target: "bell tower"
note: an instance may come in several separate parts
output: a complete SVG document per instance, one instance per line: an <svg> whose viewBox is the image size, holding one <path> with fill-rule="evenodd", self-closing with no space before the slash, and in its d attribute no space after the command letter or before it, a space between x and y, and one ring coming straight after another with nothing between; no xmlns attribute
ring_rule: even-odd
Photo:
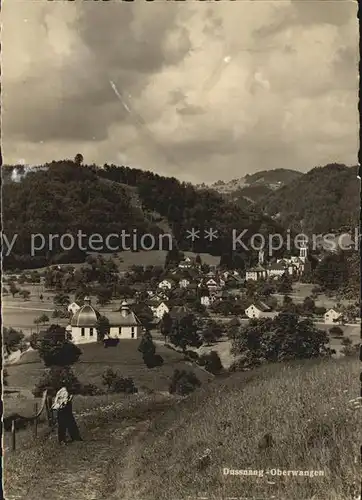
<svg viewBox="0 0 362 500"><path fill-rule="evenodd" d="M304 240L300 247L300 253L299 258L305 263L307 260L308 251L307 244L306 240Z"/></svg>

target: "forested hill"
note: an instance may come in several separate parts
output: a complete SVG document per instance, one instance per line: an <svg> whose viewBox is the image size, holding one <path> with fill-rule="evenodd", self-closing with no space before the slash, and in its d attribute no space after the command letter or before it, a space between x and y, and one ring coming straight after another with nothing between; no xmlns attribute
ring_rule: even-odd
<svg viewBox="0 0 362 500"><path fill-rule="evenodd" d="M19 234L11 255L3 259L6 267L18 268L42 266L59 259L63 262L77 258L81 259L83 255L63 253L55 245L53 251L37 251L36 256L29 256L29 241L31 233L53 234L76 233L80 230L85 234L98 233L105 236L111 233L130 232L136 230L139 235L149 232L155 235L162 232L166 222L171 229L180 249L221 255L225 253L234 259L231 249L233 229L240 233L246 228L249 235L258 232L266 235L271 232L284 233L279 224L254 209L243 209L228 201L218 194L207 190L196 190L191 184L181 183L174 178L162 177L148 171L112 165L103 167L80 165L68 160L43 165L24 176L20 182L10 182L12 167L3 167L3 178L8 179L3 188L4 231L9 241L14 234ZM218 230L218 238L211 242L204 238L204 228ZM200 231L200 237L192 242L187 232L192 228ZM246 255L245 260L256 257ZM247 243L247 234L242 241Z"/></svg>
<svg viewBox="0 0 362 500"><path fill-rule="evenodd" d="M323 233L343 231L358 225L360 200L360 183L357 177L358 167L350 167L340 164L330 164L323 167L317 167L283 187L271 193L256 205L260 210L277 219L282 225L310 233Z"/></svg>

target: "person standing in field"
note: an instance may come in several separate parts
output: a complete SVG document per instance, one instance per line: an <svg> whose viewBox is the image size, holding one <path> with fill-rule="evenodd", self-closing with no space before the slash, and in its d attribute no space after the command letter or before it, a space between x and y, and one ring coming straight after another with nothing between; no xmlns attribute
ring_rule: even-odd
<svg viewBox="0 0 362 500"><path fill-rule="evenodd" d="M64 384L58 391L56 395L52 406L52 410L55 410L57 415L58 433L58 440L59 444L66 444L66 435L68 430L71 442L76 441L82 441L78 427L73 414L72 403L73 396Z"/></svg>

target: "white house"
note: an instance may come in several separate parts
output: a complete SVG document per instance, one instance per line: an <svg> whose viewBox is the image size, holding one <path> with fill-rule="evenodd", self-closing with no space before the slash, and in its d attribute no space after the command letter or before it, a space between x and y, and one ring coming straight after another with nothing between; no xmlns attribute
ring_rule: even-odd
<svg viewBox="0 0 362 500"><path fill-rule="evenodd" d="M74 315L80 308L80 307L77 303L73 302L74 303L69 304L67 310Z"/></svg>
<svg viewBox="0 0 362 500"><path fill-rule="evenodd" d="M98 319L102 314L91 305L89 297L84 298L84 305L80 307L73 316L67 330L71 335L72 341L76 344L80 344L97 342L97 332L96 328ZM129 308L128 304L124 301L121 307L121 311L113 312L105 314L110 324L110 330L109 337L123 339L137 339L142 330L142 326L140 322L133 312Z"/></svg>
<svg viewBox="0 0 362 500"><path fill-rule="evenodd" d="M286 272L286 267L281 263L271 264L266 270L268 278L269 277L279 277L283 276Z"/></svg>
<svg viewBox="0 0 362 500"><path fill-rule="evenodd" d="M186 256L179 264L178 267L181 269L189 269L197 265L196 264L195 258L190 257Z"/></svg>
<svg viewBox="0 0 362 500"><path fill-rule="evenodd" d="M262 266L258 265L246 271L246 280L252 280L256 281L260 279L264 279L267 277L267 273L266 269Z"/></svg>
<svg viewBox="0 0 362 500"><path fill-rule="evenodd" d="M271 309L265 304L261 302L256 303L258 304L251 304L245 311L246 316L250 318L250 319L255 318L259 318L263 316L267 313L271 311Z"/></svg>
<svg viewBox="0 0 362 500"><path fill-rule="evenodd" d="M214 294L209 294L211 295L204 295L200 297L200 303L206 307L210 307L212 305L216 298Z"/></svg>
<svg viewBox="0 0 362 500"><path fill-rule="evenodd" d="M161 303L150 305L150 307L155 317L161 320L165 313L169 313L169 308L166 303L162 301Z"/></svg>
<svg viewBox="0 0 362 500"><path fill-rule="evenodd" d="M170 290L172 288L173 284L173 282L172 281L168 279L163 279L158 285L159 288L162 289L166 289Z"/></svg>
<svg viewBox="0 0 362 500"><path fill-rule="evenodd" d="M338 322L342 319L342 314L335 309L331 308L324 314L324 323L327 324L334 324Z"/></svg>

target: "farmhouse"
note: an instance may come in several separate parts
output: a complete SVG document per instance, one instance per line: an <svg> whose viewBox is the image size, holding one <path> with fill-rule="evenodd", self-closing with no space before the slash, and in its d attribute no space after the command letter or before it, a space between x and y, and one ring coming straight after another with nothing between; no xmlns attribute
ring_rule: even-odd
<svg viewBox="0 0 362 500"><path fill-rule="evenodd" d="M214 300L214 296L212 295L202 295L200 298L200 303L206 307L208 307L212 304Z"/></svg>
<svg viewBox="0 0 362 500"><path fill-rule="evenodd" d="M271 311L270 307L265 304L262 302L257 302L259 303L251 304L245 311L246 316L250 318L250 319L255 318L259 318L263 316L265 316Z"/></svg>
<svg viewBox="0 0 362 500"><path fill-rule="evenodd" d="M69 312L74 315L80 308L80 307L77 303L73 302L74 303L69 304L67 309L68 311Z"/></svg>
<svg viewBox="0 0 362 500"><path fill-rule="evenodd" d="M172 288L173 284L173 280L169 279L163 279L158 285L159 288L165 290L170 290Z"/></svg>
<svg viewBox="0 0 362 500"><path fill-rule="evenodd" d="M324 323L327 324L334 324L341 321L343 315L336 309L330 308L324 315Z"/></svg>
<svg viewBox="0 0 362 500"><path fill-rule="evenodd" d="M266 271L268 277L276 277L276 278L280 277L286 273L286 267L281 263L277 263L269 266Z"/></svg>
<svg viewBox="0 0 362 500"><path fill-rule="evenodd" d="M169 313L169 308L165 302L163 301L162 301L155 304L155 303L149 305L155 317L161 320L165 313Z"/></svg>

